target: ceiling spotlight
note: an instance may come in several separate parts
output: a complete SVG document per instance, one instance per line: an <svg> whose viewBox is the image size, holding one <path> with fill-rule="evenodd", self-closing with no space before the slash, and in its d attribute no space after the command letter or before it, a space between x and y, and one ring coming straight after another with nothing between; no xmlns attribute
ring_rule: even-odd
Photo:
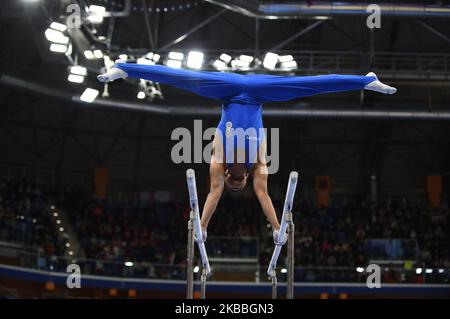
<svg viewBox="0 0 450 319"><path fill-rule="evenodd" d="M103 54L101 50L97 49L98 50L94 50L93 53L94 57L98 59L102 58L103 56Z"/></svg>
<svg viewBox="0 0 450 319"><path fill-rule="evenodd" d="M182 61L176 60L167 60L166 64L168 67L177 68L181 68L182 66Z"/></svg>
<svg viewBox="0 0 450 319"><path fill-rule="evenodd" d="M278 54L276 54L271 52L267 52L265 56L263 62L263 66L268 69L271 70L275 69L279 57Z"/></svg>
<svg viewBox="0 0 450 319"><path fill-rule="evenodd" d="M153 61L146 58L140 58L136 60L137 64L152 65L156 64Z"/></svg>
<svg viewBox="0 0 450 319"><path fill-rule="evenodd" d="M126 265L124 266L131 267L134 265L133 262L129 261L126 261L124 264Z"/></svg>
<svg viewBox="0 0 450 319"><path fill-rule="evenodd" d="M286 268L282 268L281 271L281 273L287 273L287 269Z"/></svg>
<svg viewBox="0 0 450 319"><path fill-rule="evenodd" d="M73 251L70 251L67 253L71 256L74 254Z"/></svg>
<svg viewBox="0 0 450 319"><path fill-rule="evenodd" d="M45 32L45 36L47 39L49 41L53 43L63 44L67 45L69 42L69 38L62 33L61 31L55 30L51 28L48 28Z"/></svg>
<svg viewBox="0 0 450 319"><path fill-rule="evenodd" d="M137 98L140 99L145 99L146 95L145 92L141 91L139 91L137 95Z"/></svg>
<svg viewBox="0 0 450 319"><path fill-rule="evenodd" d="M254 58L252 56L246 55L240 55L239 58L240 61L242 61L246 62L250 64L252 61L253 63Z"/></svg>
<svg viewBox="0 0 450 319"><path fill-rule="evenodd" d="M50 26L50 28L61 32L65 32L67 30L67 26L61 23L56 22L52 22Z"/></svg>
<svg viewBox="0 0 450 319"><path fill-rule="evenodd" d="M234 68L244 70L249 68L250 64L249 62L243 61L239 59L235 59L231 61L231 66Z"/></svg>
<svg viewBox="0 0 450 319"><path fill-rule="evenodd" d="M91 103L96 99L99 93L99 91L94 89L88 88L87 88L80 97L80 100L84 102Z"/></svg>
<svg viewBox="0 0 450 319"><path fill-rule="evenodd" d="M187 67L196 69L200 69L203 63L204 54L202 52L194 51L190 51L187 58L187 64L186 62Z"/></svg>
<svg viewBox="0 0 450 319"><path fill-rule="evenodd" d="M67 243L64 245L68 248L71 246L70 243Z"/></svg>
<svg viewBox="0 0 450 319"><path fill-rule="evenodd" d="M282 63L285 62L293 61L294 59L292 55L283 55L285 56L280 56L278 57L278 61Z"/></svg>
<svg viewBox="0 0 450 319"><path fill-rule="evenodd" d="M443 272L444 274L444 268L443 270L442 268L437 271L442 274Z"/></svg>
<svg viewBox="0 0 450 319"><path fill-rule="evenodd" d="M357 267L356 270L359 274L360 273L364 272L364 268L362 267Z"/></svg>
<svg viewBox="0 0 450 319"><path fill-rule="evenodd" d="M418 275L422 273L422 268L417 268L416 270L416 274L418 274Z"/></svg>
<svg viewBox="0 0 450 319"><path fill-rule="evenodd" d="M57 217L58 215L58 213L56 212L52 214L54 215L52 216Z"/></svg>
<svg viewBox="0 0 450 319"><path fill-rule="evenodd" d="M425 273L429 274L433 273L433 270L429 268L428 267L425 271Z"/></svg>
<svg viewBox="0 0 450 319"><path fill-rule="evenodd" d="M99 24L103 22L103 20L106 10L106 8L102 6L94 5L90 5L88 10L89 12L88 20L92 23L95 24Z"/></svg>
<svg viewBox="0 0 450 319"><path fill-rule="evenodd" d="M285 62L282 62L280 66L282 68L280 69L287 70L292 70L297 68L297 64L296 61L289 61Z"/></svg>
<svg viewBox="0 0 450 319"><path fill-rule="evenodd" d="M70 67L70 73L76 75L82 76L86 76L87 74L87 68L82 66L76 65Z"/></svg>
<svg viewBox="0 0 450 319"><path fill-rule="evenodd" d="M158 54L154 54L152 59L156 64L160 59L160 55Z"/></svg>
<svg viewBox="0 0 450 319"><path fill-rule="evenodd" d="M331 18L328 16L315 16L314 18L317 20L327 20Z"/></svg>
<svg viewBox="0 0 450 319"><path fill-rule="evenodd" d="M93 14L95 15L89 15L88 18L89 21L94 24L101 24L103 21L103 16L97 15Z"/></svg>
<svg viewBox="0 0 450 319"><path fill-rule="evenodd" d="M221 60L225 62L225 63L229 63L231 61L232 57L230 55L223 53L222 53L219 58Z"/></svg>
<svg viewBox="0 0 450 319"><path fill-rule="evenodd" d="M181 60L179 61L183 60L184 56L184 54L180 52L169 52L168 58L174 60Z"/></svg>
<svg viewBox="0 0 450 319"><path fill-rule="evenodd" d="M61 226L59 229L60 232L63 232L64 230L63 226L62 228Z"/></svg>
<svg viewBox="0 0 450 319"><path fill-rule="evenodd" d="M73 74L69 74L67 80L70 82L80 84L84 82L85 78L84 76L77 75Z"/></svg>
<svg viewBox="0 0 450 319"><path fill-rule="evenodd" d="M182 61L184 57L184 54L180 52L169 52L168 56L168 60L166 61L166 65L173 68L181 68L182 66Z"/></svg>
<svg viewBox="0 0 450 319"><path fill-rule="evenodd" d="M50 51L57 53L63 53L67 52L68 48L66 45L62 44L58 44L52 43L50 46Z"/></svg>
<svg viewBox="0 0 450 319"><path fill-rule="evenodd" d="M160 55L152 52L148 52L150 53L146 54L145 58L152 61L156 63L159 61L160 57Z"/></svg>
<svg viewBox="0 0 450 319"><path fill-rule="evenodd" d="M85 58L89 60L95 59L95 57L93 51L89 50L85 50L84 53Z"/></svg>
<svg viewBox="0 0 450 319"><path fill-rule="evenodd" d="M226 69L226 63L223 61L219 59L218 59L213 62L213 66L218 70L222 70Z"/></svg>
<svg viewBox="0 0 450 319"><path fill-rule="evenodd" d="M194 273L198 273L199 271L199 266L195 266L193 270Z"/></svg>

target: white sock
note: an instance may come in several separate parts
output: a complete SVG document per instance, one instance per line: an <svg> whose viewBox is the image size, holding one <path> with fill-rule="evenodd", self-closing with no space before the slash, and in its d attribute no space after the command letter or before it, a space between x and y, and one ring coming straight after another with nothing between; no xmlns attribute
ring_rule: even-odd
<svg viewBox="0 0 450 319"><path fill-rule="evenodd" d="M393 94L397 92L397 89L393 87L387 85L378 80L378 78L375 73L371 72L366 75L366 76L370 77L374 77L377 79L372 82L368 84L364 87L364 89L374 91L385 94Z"/></svg>
<svg viewBox="0 0 450 319"><path fill-rule="evenodd" d="M108 72L97 76L97 79L101 82L110 82L120 78L124 78L128 77L128 74L124 71L114 66L108 71ZM116 64L121 63L125 63L125 61L120 60L116 60L115 62Z"/></svg>

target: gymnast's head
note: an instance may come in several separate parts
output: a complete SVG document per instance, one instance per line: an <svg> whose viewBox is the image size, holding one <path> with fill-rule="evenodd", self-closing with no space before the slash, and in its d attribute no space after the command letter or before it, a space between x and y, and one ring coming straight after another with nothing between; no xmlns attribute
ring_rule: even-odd
<svg viewBox="0 0 450 319"><path fill-rule="evenodd" d="M233 192L237 192L242 190L246 186L248 175L249 175L245 166L246 165L240 164L233 164L232 166L228 168L225 172L225 185L227 189Z"/></svg>

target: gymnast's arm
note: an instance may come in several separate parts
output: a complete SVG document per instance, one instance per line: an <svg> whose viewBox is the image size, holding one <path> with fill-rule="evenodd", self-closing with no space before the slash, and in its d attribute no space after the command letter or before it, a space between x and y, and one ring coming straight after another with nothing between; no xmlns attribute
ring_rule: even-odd
<svg viewBox="0 0 450 319"><path fill-rule="evenodd" d="M114 81L115 79L128 77L144 79L169 85L209 98L222 99L239 94L242 90L243 75L232 73L197 71L178 69L160 65L148 65L129 63L124 63L118 60L114 66L106 73L102 74L97 77L99 81L104 82Z"/></svg>
<svg viewBox="0 0 450 319"><path fill-rule="evenodd" d="M379 81L376 75L371 72L365 76L343 75L296 76L282 76L260 75L250 75L246 77L245 86L244 91L261 103L273 101L286 101L291 99L319 94L358 90L370 90L386 94L394 94L397 90Z"/></svg>
<svg viewBox="0 0 450 319"><path fill-rule="evenodd" d="M203 230L207 229L209 222L216 208L224 189L224 168L223 163L217 160L214 154L211 159L210 170L210 190L207 196L203 210L201 218L201 226Z"/></svg>

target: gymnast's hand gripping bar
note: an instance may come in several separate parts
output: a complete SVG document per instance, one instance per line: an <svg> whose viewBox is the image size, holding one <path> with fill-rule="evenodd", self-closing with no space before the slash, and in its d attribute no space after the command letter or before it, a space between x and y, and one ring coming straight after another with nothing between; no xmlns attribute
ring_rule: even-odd
<svg viewBox="0 0 450 319"><path fill-rule="evenodd" d="M286 233L288 222L293 222L286 220L287 215L292 211L293 201L298 179L298 173L294 171L290 173L288 184L287 191L284 204L282 217L279 235L280 236L278 240L279 244L276 244L269 266L267 272L270 277L274 276L278 258L281 251L282 245L281 243L285 242Z"/></svg>
<svg viewBox="0 0 450 319"><path fill-rule="evenodd" d="M194 229L196 236L195 236L201 256L203 268L208 276L211 270L206 250L204 241L202 239L202 233L201 229L199 208L198 201L196 184L195 173L193 169L189 169L186 171L186 175L188 187L190 202L190 206L194 213Z"/></svg>

